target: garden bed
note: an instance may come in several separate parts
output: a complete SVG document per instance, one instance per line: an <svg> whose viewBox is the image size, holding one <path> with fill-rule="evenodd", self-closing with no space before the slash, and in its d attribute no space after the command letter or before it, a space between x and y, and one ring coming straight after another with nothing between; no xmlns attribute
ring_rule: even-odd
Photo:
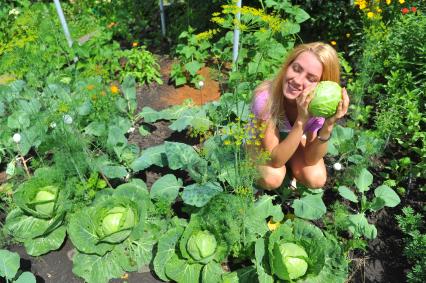
<svg viewBox="0 0 426 283"><path fill-rule="evenodd" d="M369 243L367 252L356 251L352 256L350 276L347 283L376 282L397 283L405 281L405 273L409 267L405 257L401 256L403 249L402 234L397 226L394 215L400 213L398 208L393 209L384 209L369 219L371 223L376 225L378 230L377 238ZM74 253L74 247L68 238L59 250L37 257L29 256L21 245L12 245L8 247L9 250L18 252L21 257L21 270L30 271L35 274L38 282L57 282L78 283L84 281L80 278L76 277L72 271L72 263L71 259ZM205 73L206 79L206 87L202 91L188 87L176 88L168 84L159 85L155 83L138 89L138 111L147 106L157 110L161 110L167 107L182 103L185 99L190 98L200 103L218 99L218 85L208 77L208 73ZM170 121L158 121L149 125L151 134L143 137L135 131L128 136L129 143L136 144L142 149L162 144L165 141L176 141L194 145L199 141L191 137L185 132L174 132L168 128ZM148 188L163 175L173 173L183 179L186 184L191 181L185 172L178 172L156 166L152 166L135 176L144 180ZM162 282L145 266L140 272L126 273L121 279L114 279L109 282L127 282L131 283L142 282ZM331 191L333 183L333 171L328 163L330 177L327 186L326 202L334 203L337 193ZM168 82L167 71L172 61L164 58L160 60L162 65L163 81ZM200 94L204 95L203 101L200 100ZM404 201L410 203L409 198Z"/></svg>

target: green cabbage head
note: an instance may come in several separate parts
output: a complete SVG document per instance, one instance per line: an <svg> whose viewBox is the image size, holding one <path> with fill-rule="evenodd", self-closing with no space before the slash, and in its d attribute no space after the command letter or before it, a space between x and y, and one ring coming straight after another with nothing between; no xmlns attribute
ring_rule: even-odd
<svg viewBox="0 0 426 283"><path fill-rule="evenodd" d="M137 223L134 210L130 207L117 206L110 209L105 213L103 218L101 222L101 228L103 236L105 237L124 230L128 230L134 227Z"/></svg>
<svg viewBox="0 0 426 283"><path fill-rule="evenodd" d="M298 278L302 276L306 273L308 266L307 262L308 256L304 248L296 244L292 243L282 243L280 244L276 244L274 248L274 259L275 273L278 278L285 280L292 280Z"/></svg>
<svg viewBox="0 0 426 283"><path fill-rule="evenodd" d="M335 114L339 103L342 97L342 89L337 82L330 81L320 81L310 95L313 95L313 98L310 103L308 107L309 112L312 116L319 117L329 118Z"/></svg>
<svg viewBox="0 0 426 283"><path fill-rule="evenodd" d="M192 258L198 261L203 260L213 255L214 255L217 245L215 237L210 232L206 231L199 231L192 234L188 240L187 245L187 250Z"/></svg>
<svg viewBox="0 0 426 283"><path fill-rule="evenodd" d="M56 186L46 186L39 189L34 198L31 202L34 206L34 209L38 212L45 215L52 216L54 211L55 203L57 197L58 189Z"/></svg>

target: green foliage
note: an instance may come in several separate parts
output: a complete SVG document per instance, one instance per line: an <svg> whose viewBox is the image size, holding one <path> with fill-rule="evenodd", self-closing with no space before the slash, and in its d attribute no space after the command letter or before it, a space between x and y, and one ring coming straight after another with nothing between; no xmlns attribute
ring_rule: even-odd
<svg viewBox="0 0 426 283"><path fill-rule="evenodd" d="M397 215L396 218L400 228L404 234L404 239L405 245L404 250L404 254L412 265L411 269L407 275L407 282L412 283L418 283L426 281L426 249L425 251L426 243L426 235L424 231L424 221L422 215L414 212L414 210L410 207L404 207L402 210L402 215Z"/></svg>
<svg viewBox="0 0 426 283"><path fill-rule="evenodd" d="M367 211L376 212L385 207L396 207L400 202L400 198L393 189L384 184L377 187L374 191L374 197L369 201L366 193L370 190L370 187L373 183L373 175L365 168L360 171L358 176L354 180L356 188L356 192L345 186L339 186L338 189L339 195L350 202L358 204L358 213L354 214L349 213L346 222L343 218L340 223L341 227L349 230L354 238L364 237L368 239L374 239L377 235L377 229L373 224L369 224L365 214Z"/></svg>
<svg viewBox="0 0 426 283"><path fill-rule="evenodd" d="M288 220L267 236L266 240L260 238L256 243L255 253L256 253L254 264L258 275L259 281L263 279L267 282L273 282L275 276L285 280L294 279L294 282L344 282L348 273L347 266L347 261L342 251L337 242L331 235L323 233L320 229L308 222L301 220ZM302 260L307 263L307 267L300 270L293 270L294 266L290 266L286 261L286 254L290 255L291 251L287 251L283 248L290 245L297 252L295 255L299 265L303 265ZM301 271L305 270L306 274Z"/></svg>
<svg viewBox="0 0 426 283"><path fill-rule="evenodd" d="M71 240L78 251L73 259L74 263L73 272L77 275L82 277L88 282L108 282L110 278L120 277L125 272L137 271L144 265L149 263L152 258L152 249L159 234L167 226L163 218L157 216L155 208L150 199L145 183L141 180L135 179L129 183L123 184L114 189L106 189L98 192L92 204L88 207L82 208L69 216L68 232Z"/></svg>
<svg viewBox="0 0 426 283"><path fill-rule="evenodd" d="M386 153L391 155L393 159L398 160L409 157L411 161L406 170L399 170L400 175L394 177L399 182L407 182L407 175L421 180L421 172L425 170L424 162L425 158L424 129L425 118L424 113L425 67L425 59L424 36L426 28L426 19L420 12L400 15L392 20L392 25L386 26L380 21L373 21L365 30L364 52L357 67L359 71L353 90L355 106L354 116L357 120L359 116L370 115L369 119L362 118L363 121L374 122L374 128L381 138L387 140L387 148ZM362 111L363 105L371 105L375 111ZM391 170L397 169L394 166Z"/></svg>
<svg viewBox="0 0 426 283"><path fill-rule="evenodd" d="M23 272L19 271L20 263L20 258L17 253L6 250L0 249L0 277L6 279L6 282L13 282L18 283L22 282L29 283L35 283L36 279L34 275L30 272Z"/></svg>
<svg viewBox="0 0 426 283"><path fill-rule="evenodd" d="M65 238L65 233L66 229L64 219L66 212L71 209L72 185L71 179L67 183L60 174L62 173L49 168L40 168L35 173L34 177L20 185L14 195L14 200L18 208L11 210L6 219L5 229L14 239L24 244L28 254L35 256L41 255L53 250L58 249L62 244Z"/></svg>
<svg viewBox="0 0 426 283"><path fill-rule="evenodd" d="M180 86L189 83L193 85L197 88L201 88L199 82L205 80L202 76L198 74L199 70L204 67L204 63L209 56L208 51L210 47L208 40L194 34L194 29L189 26L188 31L182 32L179 36L180 43L176 46L176 54L179 58L179 63L174 63L172 66L171 75L171 79L175 84L176 86Z"/></svg>
<svg viewBox="0 0 426 283"><path fill-rule="evenodd" d="M117 52L116 56L123 61L121 70L119 74L120 81L123 81L125 77L130 76L135 78L137 82L145 84L149 84L155 81L159 84L162 84L161 75L159 71L160 67L156 60L154 56L151 52L147 51L145 46L130 49Z"/></svg>

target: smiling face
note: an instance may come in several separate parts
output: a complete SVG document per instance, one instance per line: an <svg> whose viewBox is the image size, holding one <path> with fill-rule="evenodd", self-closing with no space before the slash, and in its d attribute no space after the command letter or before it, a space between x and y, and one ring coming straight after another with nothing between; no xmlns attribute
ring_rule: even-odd
<svg viewBox="0 0 426 283"><path fill-rule="evenodd" d="M306 88L314 87L320 80L323 72L323 65L313 53L308 51L302 53L289 65L283 80L283 93L286 100L294 101Z"/></svg>

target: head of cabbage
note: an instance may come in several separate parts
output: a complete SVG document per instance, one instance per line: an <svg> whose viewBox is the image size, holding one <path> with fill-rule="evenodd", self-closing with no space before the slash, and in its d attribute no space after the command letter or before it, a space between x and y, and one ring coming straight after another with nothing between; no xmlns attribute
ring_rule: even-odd
<svg viewBox="0 0 426 283"><path fill-rule="evenodd" d="M42 187L37 190L36 189L35 195L32 201L30 202L34 205L34 209L38 212L46 216L52 216L54 211L56 201L58 192L58 187L49 185L51 186L48 186Z"/></svg>
<svg viewBox="0 0 426 283"><path fill-rule="evenodd" d="M317 84L314 90L310 93L313 97L308 107L309 112L312 116L328 118L332 116L336 113L338 105L342 97L342 89L338 83L331 81L322 81Z"/></svg>
<svg viewBox="0 0 426 283"><path fill-rule="evenodd" d="M283 280L292 280L298 278L302 276L307 272L308 266L307 262L308 256L304 248L301 246L294 243L276 243L274 247L273 254L273 263L275 267L275 272L276 276Z"/></svg>
<svg viewBox="0 0 426 283"><path fill-rule="evenodd" d="M194 260L199 261L204 261L208 259L214 255L217 246L217 242L213 234L212 234L206 230L202 231L198 231L193 233L189 238L186 247L189 254Z"/></svg>
<svg viewBox="0 0 426 283"><path fill-rule="evenodd" d="M98 235L103 242L116 243L120 242L124 240L129 236L131 232L133 227L138 223L137 218L137 213L132 206L125 206L117 205L105 209L101 207L98 211Z"/></svg>

